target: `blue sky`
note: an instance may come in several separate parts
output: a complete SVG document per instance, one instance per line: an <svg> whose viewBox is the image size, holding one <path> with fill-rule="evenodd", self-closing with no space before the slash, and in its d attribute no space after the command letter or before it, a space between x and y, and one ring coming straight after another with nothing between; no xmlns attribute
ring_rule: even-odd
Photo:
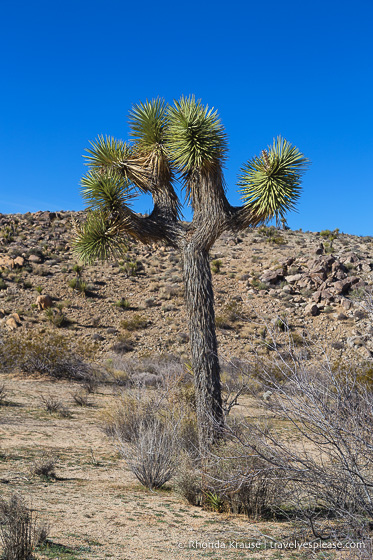
<svg viewBox="0 0 373 560"><path fill-rule="evenodd" d="M156 3L145 0L139 4L116 0L66 0L62 2L14 0L1 5L0 37L2 86L0 90L0 156L1 160L0 213L83 208L79 192L79 179L85 171L82 155L89 142L102 133L124 139L128 137L127 115L132 103L161 95L168 101L193 93L205 103L217 108L228 133L230 154L225 173L230 202L240 204L236 183L240 165L267 146L279 133L298 147L313 163L303 181L303 191L298 214L289 214L288 221L291 228L315 231L338 228L346 233L373 235L373 188L372 35L373 5L371 1L318 0L310 1L221 2L201 1ZM151 210L150 200L143 199L134 204L141 211Z"/></svg>

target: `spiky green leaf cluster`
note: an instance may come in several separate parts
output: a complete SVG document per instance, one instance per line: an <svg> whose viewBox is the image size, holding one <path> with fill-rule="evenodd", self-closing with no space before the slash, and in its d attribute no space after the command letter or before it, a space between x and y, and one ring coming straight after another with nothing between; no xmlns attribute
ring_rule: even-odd
<svg viewBox="0 0 373 560"><path fill-rule="evenodd" d="M125 223L119 218L113 221L107 212L100 210L96 210L89 213L87 218L83 225L77 228L76 236L74 242L74 252L80 260L86 263L92 263L96 260L107 260L111 257L115 257L123 253L126 249L125 239L122 234L125 228Z"/></svg>
<svg viewBox="0 0 373 560"><path fill-rule="evenodd" d="M84 155L87 165L93 170L111 169L115 167L124 160L128 159L131 155L132 151L130 146L121 140L115 140L113 137L100 135L95 142L90 142L92 147L85 150L90 155Z"/></svg>
<svg viewBox="0 0 373 560"><path fill-rule="evenodd" d="M166 143L170 156L175 164L186 178L195 170L203 170L214 169L223 163L227 150L227 137L217 112L207 106L203 106L200 100L196 100L194 96L183 97L179 101L175 101L173 106L169 107L168 114L169 123L166 134Z"/></svg>
<svg viewBox="0 0 373 560"><path fill-rule="evenodd" d="M295 208L301 192L301 178L310 162L299 150L280 136L278 136L267 150L262 152L260 157L255 157L249 160L241 169L238 184L241 188L242 196L247 206L263 221L274 217L278 220L284 217L287 212Z"/></svg>
<svg viewBox="0 0 373 560"><path fill-rule="evenodd" d="M134 193L130 189L129 182L117 171L111 170L107 172L97 171L90 171L81 179L81 196L87 201L89 208L94 209L106 210L110 212L117 211L125 205L134 197Z"/></svg>
<svg viewBox="0 0 373 560"><path fill-rule="evenodd" d="M137 147L144 151L149 152L161 150L164 140L164 134L168 121L165 100L158 98L150 101L146 100L147 102L134 105L129 114L129 122L131 130L131 136Z"/></svg>

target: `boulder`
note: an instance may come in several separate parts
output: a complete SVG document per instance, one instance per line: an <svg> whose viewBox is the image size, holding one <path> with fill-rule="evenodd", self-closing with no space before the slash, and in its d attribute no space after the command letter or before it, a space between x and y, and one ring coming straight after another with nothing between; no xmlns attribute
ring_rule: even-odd
<svg viewBox="0 0 373 560"><path fill-rule="evenodd" d="M342 298L341 303L342 307L346 310L352 309L351 308L352 306L352 302L348 299L346 298Z"/></svg>
<svg viewBox="0 0 373 560"><path fill-rule="evenodd" d="M39 264L43 262L43 259L38 255L31 254L29 257L29 262L33 263L34 264Z"/></svg>
<svg viewBox="0 0 373 560"><path fill-rule="evenodd" d="M0 268L14 269L14 260L10 257L6 255L0 257Z"/></svg>
<svg viewBox="0 0 373 560"><path fill-rule="evenodd" d="M17 329L19 325L17 323L13 317L9 317L6 321L5 324L8 329L8 330L13 331Z"/></svg>
<svg viewBox="0 0 373 560"><path fill-rule="evenodd" d="M278 283L280 281L284 278L282 269L278 269L274 270L266 270L260 278L260 281L265 283L274 284Z"/></svg>
<svg viewBox="0 0 373 560"><path fill-rule="evenodd" d="M343 295L348 293L351 287L351 280L347 278L348 279L340 280L338 281L333 284L333 290L338 294L339 294Z"/></svg>
<svg viewBox="0 0 373 560"><path fill-rule="evenodd" d="M36 305L37 305L39 310L43 310L52 307L53 304L52 299L49 295L41 295L37 297L36 301Z"/></svg>
<svg viewBox="0 0 373 560"><path fill-rule="evenodd" d="M297 282L302 279L303 274L298 273L298 274L286 276L286 280L289 284L293 284Z"/></svg>
<svg viewBox="0 0 373 560"><path fill-rule="evenodd" d="M25 259L21 256L17 256L14 260L14 267L21 268L24 266Z"/></svg>
<svg viewBox="0 0 373 560"><path fill-rule="evenodd" d="M318 306L314 303L309 303L309 304L305 306L305 314L308 315L312 316L316 316L320 314L320 310Z"/></svg>
<svg viewBox="0 0 373 560"><path fill-rule="evenodd" d="M8 330L13 331L17 329L17 328L21 326L21 321L19 316L17 313L13 313L5 320L5 324L8 329Z"/></svg>

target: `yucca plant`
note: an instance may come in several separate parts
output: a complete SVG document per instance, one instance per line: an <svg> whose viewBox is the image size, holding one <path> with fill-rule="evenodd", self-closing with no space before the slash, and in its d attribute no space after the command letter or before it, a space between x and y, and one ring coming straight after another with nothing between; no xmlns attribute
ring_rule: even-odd
<svg viewBox="0 0 373 560"><path fill-rule="evenodd" d="M261 152L260 157L255 157L249 160L242 168L238 183L245 201L259 216L264 215L268 219L275 218L277 225L284 219L287 212L294 210L301 193L301 178L307 167L308 161L299 150L280 136L278 136L271 146Z"/></svg>
<svg viewBox="0 0 373 560"><path fill-rule="evenodd" d="M127 234L144 243L164 242L180 251L183 263L186 305L189 321L192 366L195 382L200 446L203 450L217 439L223 426L220 374L215 327L214 301L209 256L209 250L220 235L227 230L239 230L263 223L272 218L282 218L288 210L293 210L299 198L301 177L308 161L298 150L279 137L260 157L253 158L243 168L239 182L245 203L239 207L231 206L226 197L222 167L226 158L228 146L226 133L217 111L191 96L182 98L169 107L161 98L140 103L132 108L129 119L131 144L101 136L87 149L86 162L90 170L82 181L82 194L90 209L87 221L76 228L75 252L82 261L91 262L97 259L106 259L125 252ZM193 221L187 225L180 220L180 202L174 188L174 179L178 176L182 180L189 203L193 210ZM138 191L152 194L154 208L150 215L145 217L133 211L129 205Z"/></svg>

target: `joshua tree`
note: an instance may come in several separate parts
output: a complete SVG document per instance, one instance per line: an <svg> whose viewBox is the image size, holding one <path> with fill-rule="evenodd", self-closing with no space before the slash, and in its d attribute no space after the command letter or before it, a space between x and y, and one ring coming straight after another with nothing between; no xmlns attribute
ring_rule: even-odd
<svg viewBox="0 0 373 560"><path fill-rule="evenodd" d="M122 251L126 233L145 244L157 242L166 243L180 251L183 263L186 305L189 322L192 365L195 380L197 413L201 448L215 440L223 423L223 416L211 273L209 261L209 251L219 236L226 230L238 231L262 223L271 218L281 219L289 209L293 209L300 194L300 180L308 161L297 149L280 137L266 150L243 165L239 182L244 200L243 207L231 207L226 197L222 167L227 153L227 136L217 113L192 97L183 97L172 106L159 99L134 106L130 113L131 144L101 136L92 144L85 158L90 170L82 180L82 196L88 203L90 210L86 221L78 230L74 249L81 259L86 262L108 258ZM149 216L142 216L132 211L128 203L136 190L151 193L155 207ZM174 188L175 176L180 177L185 188L186 198L193 211L193 220L186 226L180 219L180 202Z"/></svg>

